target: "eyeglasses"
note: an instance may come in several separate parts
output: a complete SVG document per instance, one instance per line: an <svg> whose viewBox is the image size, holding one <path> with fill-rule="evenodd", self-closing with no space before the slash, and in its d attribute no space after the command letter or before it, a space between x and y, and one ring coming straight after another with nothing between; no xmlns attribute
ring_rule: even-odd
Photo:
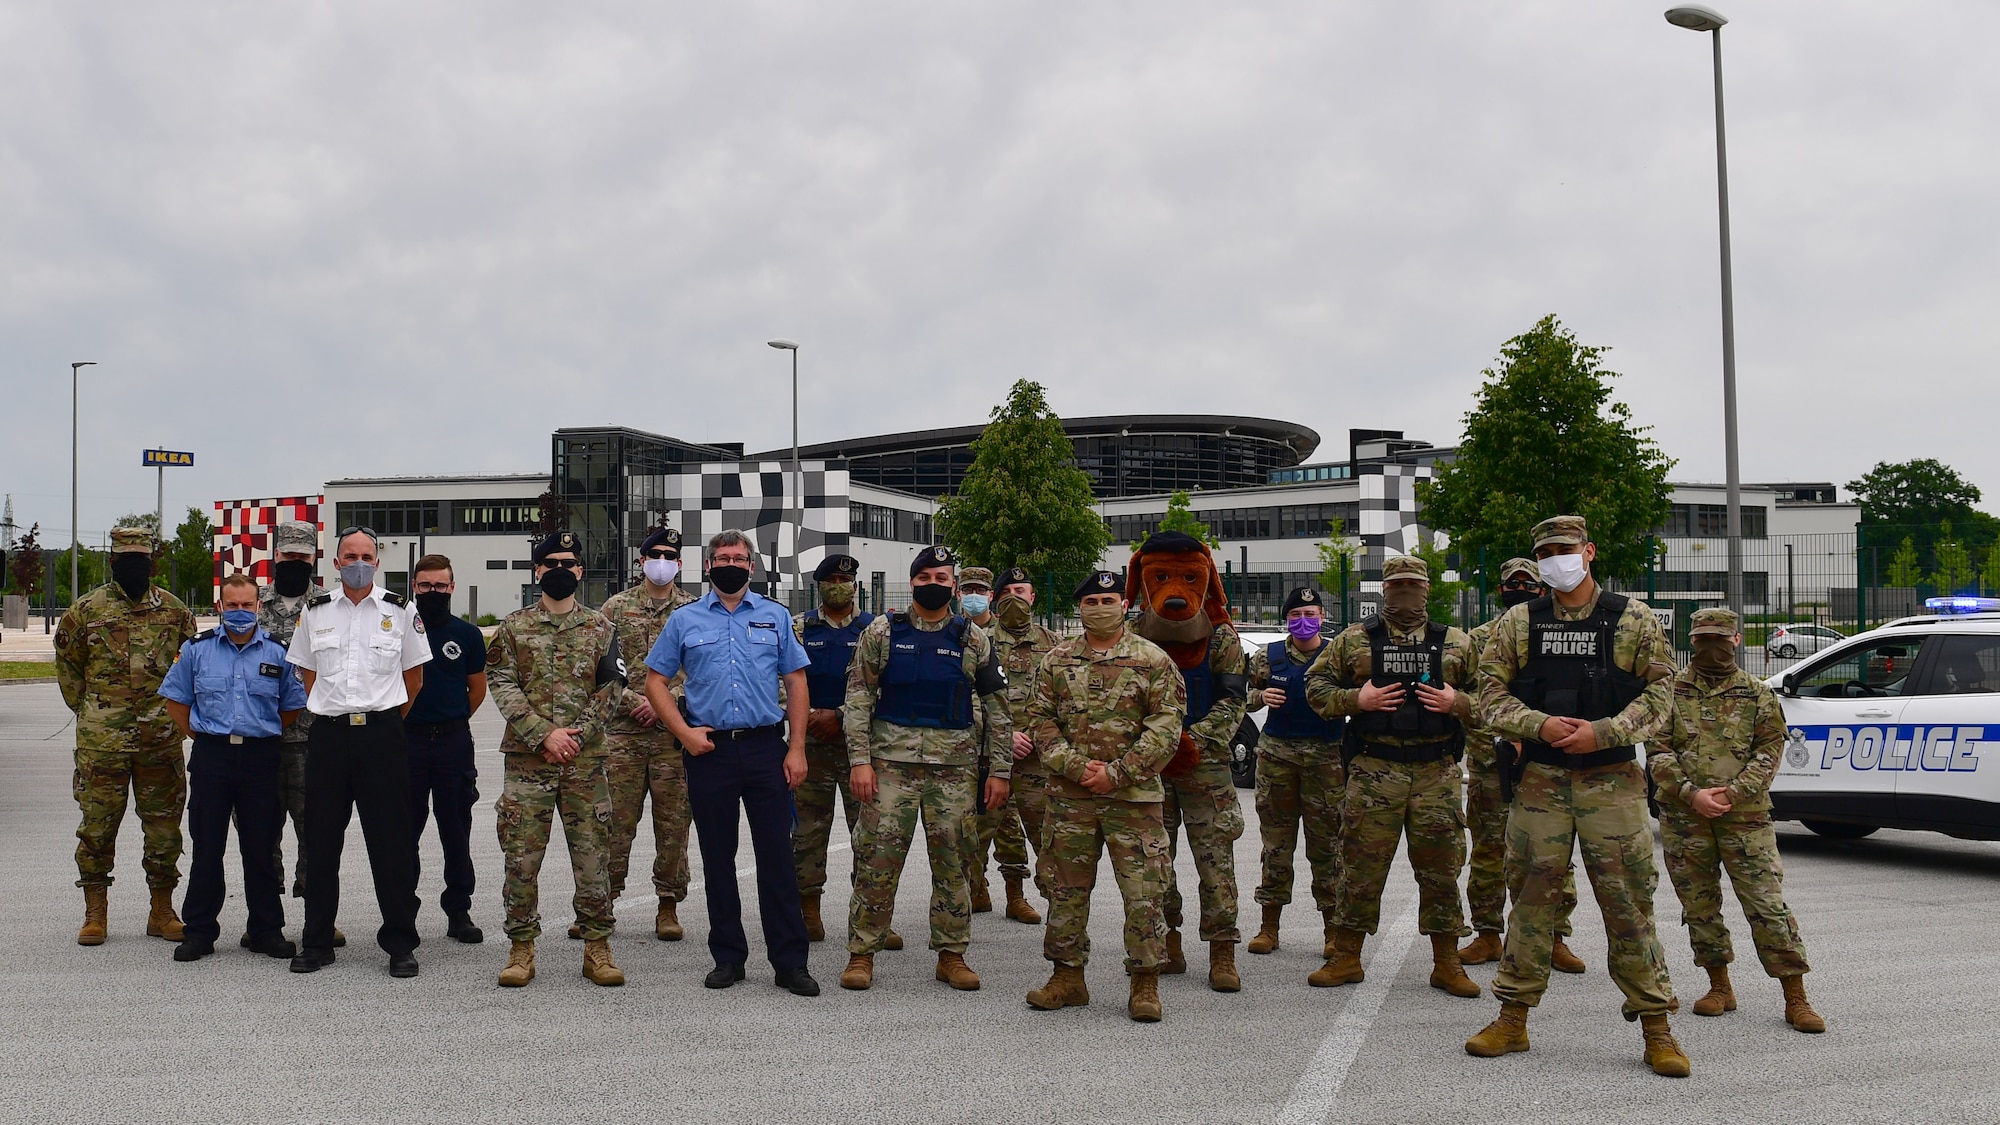
<svg viewBox="0 0 2000 1125"><path fill-rule="evenodd" d="M732 555L726 556L718 555L711 557L709 561L711 565L724 565L749 566L751 561L747 555Z"/></svg>
<svg viewBox="0 0 2000 1125"><path fill-rule="evenodd" d="M572 559L545 559L539 564L550 569L560 569L581 570L583 566L582 560Z"/></svg>
<svg viewBox="0 0 2000 1125"><path fill-rule="evenodd" d="M1538 588L1539 583L1533 580L1518 578L1511 578L1502 582L1500 588L1504 590L1532 590Z"/></svg>
<svg viewBox="0 0 2000 1125"><path fill-rule="evenodd" d="M675 560L679 558L678 552L671 549L660 548L644 552L644 557L648 559L669 560Z"/></svg>
<svg viewBox="0 0 2000 1125"><path fill-rule="evenodd" d="M449 582L419 582L414 585L414 592L421 594L428 593L449 592L453 584Z"/></svg>

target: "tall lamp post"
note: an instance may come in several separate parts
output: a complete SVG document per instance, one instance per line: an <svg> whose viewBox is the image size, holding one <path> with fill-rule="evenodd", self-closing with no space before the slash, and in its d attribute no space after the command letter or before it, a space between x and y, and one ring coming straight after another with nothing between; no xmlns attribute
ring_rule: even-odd
<svg viewBox="0 0 2000 1125"><path fill-rule="evenodd" d="M72 506L71 518L72 530L72 542L70 572L70 600L73 605L78 595L79 573L79 551L78 458L78 372L82 366L97 365L95 361L72 362Z"/></svg>
<svg viewBox="0 0 2000 1125"><path fill-rule="evenodd" d="M800 460L798 411L798 344L792 340L776 339L768 342L770 347L788 351L791 356L792 378L793 483L795 502L795 519L792 557L794 577L794 591L803 589L801 554L804 514L804 501Z"/></svg>
<svg viewBox="0 0 2000 1125"><path fill-rule="evenodd" d="M1706 6L1688 5L1666 10L1665 19L1675 26L1712 35L1718 185L1726 486L1726 521L1728 564L1727 602L1742 620L1744 605L1740 482L1734 336L1733 293L1720 29L1729 21L1722 14Z"/></svg>

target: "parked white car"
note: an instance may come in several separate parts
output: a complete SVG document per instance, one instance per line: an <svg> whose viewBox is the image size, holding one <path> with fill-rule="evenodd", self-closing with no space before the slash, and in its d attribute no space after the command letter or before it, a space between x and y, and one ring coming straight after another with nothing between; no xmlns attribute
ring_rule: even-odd
<svg viewBox="0 0 2000 1125"><path fill-rule="evenodd" d="M1767 658L1788 659L1815 653L1848 639L1842 634L1828 627L1808 624L1773 626L1767 637L1765 645Z"/></svg>

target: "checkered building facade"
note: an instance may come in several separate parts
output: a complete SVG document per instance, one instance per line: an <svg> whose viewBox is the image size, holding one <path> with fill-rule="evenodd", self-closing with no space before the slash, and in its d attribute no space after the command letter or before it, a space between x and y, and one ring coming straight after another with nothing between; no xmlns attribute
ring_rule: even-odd
<svg viewBox="0 0 2000 1125"><path fill-rule="evenodd" d="M219 583L225 575L241 570L266 583L271 579L272 534L280 523L299 520L310 524L323 535L324 527L321 516L324 505L324 496L309 496L214 502L215 514L211 522L214 565L213 578L215 596L219 598Z"/></svg>

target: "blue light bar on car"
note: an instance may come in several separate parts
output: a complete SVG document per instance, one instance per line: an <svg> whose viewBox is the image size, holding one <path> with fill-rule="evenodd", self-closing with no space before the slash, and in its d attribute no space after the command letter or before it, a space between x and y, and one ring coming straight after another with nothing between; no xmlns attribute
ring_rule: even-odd
<svg viewBox="0 0 2000 1125"><path fill-rule="evenodd" d="M1942 614L1958 614L1984 612L2000 612L2000 598L1967 596L1932 597L1925 600L1926 609Z"/></svg>

